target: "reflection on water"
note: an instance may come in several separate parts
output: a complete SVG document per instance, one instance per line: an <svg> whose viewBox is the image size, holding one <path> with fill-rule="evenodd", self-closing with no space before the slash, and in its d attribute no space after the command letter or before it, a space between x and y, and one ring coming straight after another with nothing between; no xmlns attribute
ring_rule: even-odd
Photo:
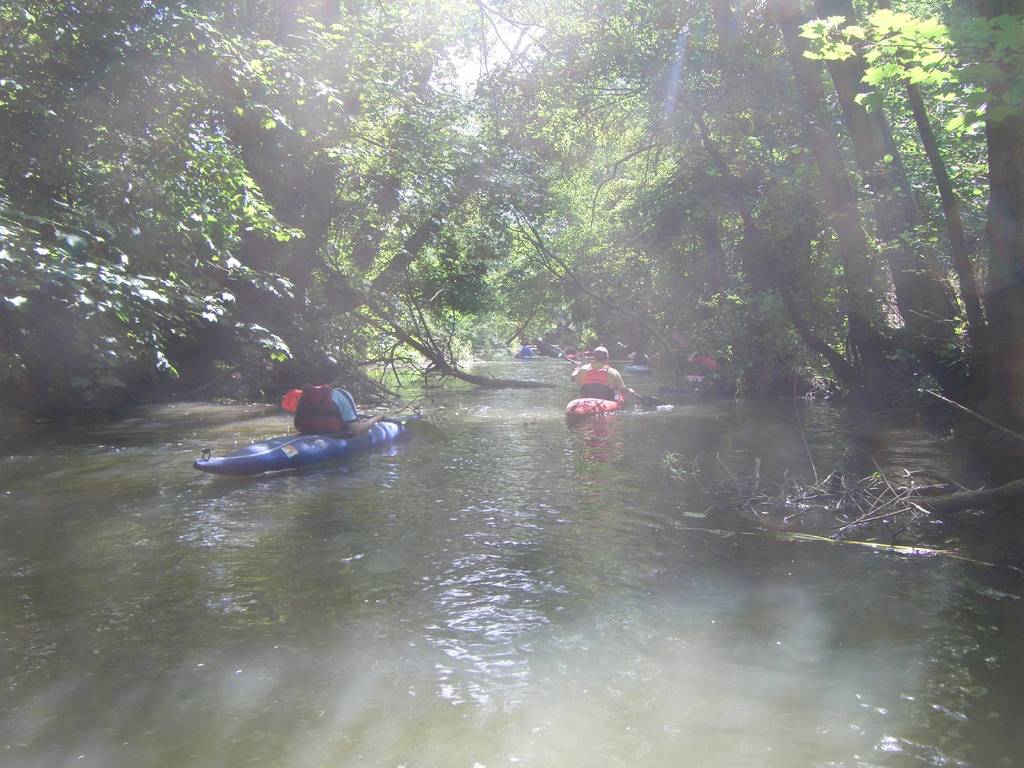
<svg viewBox="0 0 1024 768"><path fill-rule="evenodd" d="M207 444L222 450L281 432L288 420L271 409L185 404L149 409L101 428L21 433L7 440L0 476L0 765L7 766L500 766L1013 766L1024 750L1014 715L1022 693L1022 583L1014 573L948 559L902 557L867 550L717 533L750 525L732 517L694 522L707 504L664 482L659 463L666 452L717 455L741 468L760 458L764 473L811 472L792 407L680 406L670 413L623 413L569 430L561 417L567 389L531 392L448 392L431 395L425 410L452 438L444 444L419 439L317 471L237 480L193 472L189 462ZM863 448L869 437L840 438L844 417L825 407L800 406L801 424L820 468ZM943 469L950 460L919 434L906 430L870 437L869 453L886 466L923 460ZM564 368L540 360L521 374L562 383ZM941 527L934 545L958 533Z"/></svg>
<svg viewBox="0 0 1024 768"><path fill-rule="evenodd" d="M618 415L614 413L586 420L569 428L577 437L577 444L574 448L574 453L578 454L578 460L584 464L604 464L612 462L621 457L622 443L617 433Z"/></svg>

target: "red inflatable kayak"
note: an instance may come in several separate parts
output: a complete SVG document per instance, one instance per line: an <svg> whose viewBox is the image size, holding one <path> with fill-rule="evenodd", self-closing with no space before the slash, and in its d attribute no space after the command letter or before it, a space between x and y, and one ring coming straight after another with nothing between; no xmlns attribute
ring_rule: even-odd
<svg viewBox="0 0 1024 768"><path fill-rule="evenodd" d="M625 405L621 396L613 400L609 400L601 398L587 397L579 398L572 401L566 406L566 420L570 423L575 423L588 417L612 413L621 409Z"/></svg>

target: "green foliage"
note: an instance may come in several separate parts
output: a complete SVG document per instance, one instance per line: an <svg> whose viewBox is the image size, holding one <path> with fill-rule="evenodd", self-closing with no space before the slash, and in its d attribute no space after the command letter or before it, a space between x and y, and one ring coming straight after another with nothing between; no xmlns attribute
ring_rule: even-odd
<svg viewBox="0 0 1024 768"><path fill-rule="evenodd" d="M204 294L179 281L141 273L132 268L131 257L99 235L50 220L24 217L3 201L0 205L0 327L4 342L0 371L5 387L21 391L27 399L73 397L86 403L105 396L106 390L123 388L149 371L176 372L167 355L168 336L175 333L187 333L198 322L218 322L228 314L235 297L223 290ZM217 291L211 282L205 287Z"/></svg>
<svg viewBox="0 0 1024 768"><path fill-rule="evenodd" d="M946 123L946 129L957 132L976 132L983 120L998 120L1024 114L1024 17L1003 15L993 18L977 17L946 22L938 18L881 8L869 15L864 26L850 24L841 16L814 20L804 25L802 34L813 46L806 55L811 58L842 60L861 54L868 65L864 81L871 89L902 82L935 89L937 98L957 111Z"/></svg>
<svg viewBox="0 0 1024 768"><path fill-rule="evenodd" d="M570 5L543 0L340 3L322 2L78 3L55 14L49 2L0 6L0 156L5 166L0 274L0 375L8 402L35 390L106 403L122 392L180 375L191 382L232 365L257 375L313 361L325 351L371 360L389 356L396 346L380 319L389 312L425 334L444 338L453 355L503 343L518 330L532 337L571 323L571 335L646 344L668 364L696 349L712 352L754 388L791 371L826 372L821 356L796 331L786 291L818 341L847 357L848 271L814 151L813 135L774 16L756 3L729 21L708 5L649 0ZM948 269L941 203L899 84L914 83L926 98L972 243L982 237L987 187L984 145L973 133L979 120L1019 115L1024 108L1022 20L963 18L927 4L877 11L864 20L818 19L803 26L815 60L863 58L867 71L860 103L886 114L895 144L879 165L905 172L925 218L908 236L914 249ZM893 283L877 241L867 238L862 282L881 335L898 339L901 320L887 305ZM868 233L885 205L870 177L850 172L853 213ZM845 115L825 100L826 133L843 131ZM655 350L655 335L672 349Z"/></svg>

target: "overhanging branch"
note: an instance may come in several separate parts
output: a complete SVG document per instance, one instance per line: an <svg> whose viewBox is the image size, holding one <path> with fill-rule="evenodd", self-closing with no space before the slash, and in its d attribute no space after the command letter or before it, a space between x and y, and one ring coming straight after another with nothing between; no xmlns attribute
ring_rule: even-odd
<svg viewBox="0 0 1024 768"><path fill-rule="evenodd" d="M671 355L675 355L675 348L663 333L637 312L626 308L593 290L568 266L564 260L555 254L547 247L541 234L535 225L517 212L520 229L534 247L544 267L556 278L614 310L637 322Z"/></svg>

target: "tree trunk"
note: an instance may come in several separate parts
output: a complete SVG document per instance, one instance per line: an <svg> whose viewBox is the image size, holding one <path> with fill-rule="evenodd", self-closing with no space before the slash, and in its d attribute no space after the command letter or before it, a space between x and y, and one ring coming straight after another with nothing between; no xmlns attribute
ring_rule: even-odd
<svg viewBox="0 0 1024 768"><path fill-rule="evenodd" d="M240 116L224 108L224 119L230 138L238 147L244 165L278 220L302 231L304 237L283 243L253 232L243 234L241 261L252 268L279 274L289 279L294 287L292 297L271 295L248 283L235 286L241 299L238 303L240 320L261 325L283 338L295 354L308 349L311 341L302 327L307 305L306 293L312 276L323 267L321 249L337 211L338 164L297 134L263 130L251 109ZM227 105L245 102L247 98L222 62L209 58L194 61L198 72Z"/></svg>
<svg viewBox="0 0 1024 768"><path fill-rule="evenodd" d="M889 344L878 329L880 321L880 306L871 289L877 286L877 276L868 259L869 248L851 183L845 172L842 155L835 135L826 128L829 122L824 113L824 98L819 67L812 61L804 57L805 47L797 29L802 17L798 0L778 0L777 5L778 19L801 101L807 114L806 137L818 167L827 213L837 238L838 250L843 269L849 331L849 342L852 352L861 359L869 388L877 394L885 391L892 380L889 374L890 366L883 353Z"/></svg>
<svg viewBox="0 0 1024 768"><path fill-rule="evenodd" d="M1016 115L986 122L990 187L987 229L989 242L988 275L985 298L991 337L987 360L990 389L982 410L1015 429L1024 428L1024 116ZM978 4L983 14L989 18L1004 14L1024 15L1024 0L983 0ZM989 88L997 99L1005 86Z"/></svg>
<svg viewBox="0 0 1024 768"><path fill-rule="evenodd" d="M731 0L712 0L711 5L720 49L726 54L737 46L739 35L739 25L731 5Z"/></svg>
<svg viewBox="0 0 1024 768"><path fill-rule="evenodd" d="M972 347L983 356L986 343L985 317L978 285L969 247L967 243L957 201L947 169L929 120L923 99L916 85L907 82L906 89L914 120L936 182L941 202L947 234L950 242L952 260L960 285L960 295L964 304Z"/></svg>
<svg viewBox="0 0 1024 768"><path fill-rule="evenodd" d="M402 178L394 172L374 179L377 188L374 195L373 208L365 213L357 230L353 233L351 258L354 264L366 272L371 268L386 234L387 222L398 210L401 199ZM415 83L414 93L418 101L424 101L428 98L431 78L440 52L428 47L416 62L412 78ZM412 145L412 129L406 128L400 131L392 143L391 150L396 153L412 151L406 144Z"/></svg>
<svg viewBox="0 0 1024 768"><path fill-rule="evenodd" d="M794 296L791 287L790 270L779 252L778 244L769 238L754 224L752 215L746 210L744 214L747 231L744 241L747 248L756 247L765 263L766 271L773 276L774 288L781 300L792 325L807 348L823 357L829 365L840 384L852 391L862 386L864 377L843 355L815 333L804 315L800 303Z"/></svg>
<svg viewBox="0 0 1024 768"><path fill-rule="evenodd" d="M854 99L862 90L865 64L858 55L842 61L829 61L827 65L852 143L857 164L872 195L880 237L890 266L898 308L910 336L909 343L912 351L946 391L959 395L965 384L964 372L949 364L952 352L958 345L955 329L957 312L950 289L932 255L920 245L915 246L915 230L923 221L886 118L881 110L869 111ZM820 16L843 16L852 22L856 16L851 0L815 0L815 8Z"/></svg>
<svg viewBox="0 0 1024 768"><path fill-rule="evenodd" d="M841 384L852 390L862 385L863 379L860 372L836 350L814 333L794 298L790 285L789 266L781 256L775 242L765 235L756 224L752 211L738 194L734 200L746 227L741 249L744 255L743 270L749 281L757 288L758 282L776 292L781 298L791 324L807 347L824 358ZM712 140L703 116L697 115L697 122L705 148L719 172L734 187L739 187L723 155Z"/></svg>
<svg viewBox="0 0 1024 768"><path fill-rule="evenodd" d="M725 253L721 243L721 224L717 215L709 212L704 217L701 224L701 247L706 273L706 280L709 292L713 294L719 293L727 287L728 281L725 265Z"/></svg>
<svg viewBox="0 0 1024 768"><path fill-rule="evenodd" d="M375 289L381 290L416 259L426 245L430 243L446 220L446 216L458 210L461 205L474 195L478 194L488 181L493 167L493 159L487 158L481 163L474 163L466 167L459 182L451 192L449 197L440 204L435 212L421 221L406 238L401 248L388 265L373 279L372 284Z"/></svg>

